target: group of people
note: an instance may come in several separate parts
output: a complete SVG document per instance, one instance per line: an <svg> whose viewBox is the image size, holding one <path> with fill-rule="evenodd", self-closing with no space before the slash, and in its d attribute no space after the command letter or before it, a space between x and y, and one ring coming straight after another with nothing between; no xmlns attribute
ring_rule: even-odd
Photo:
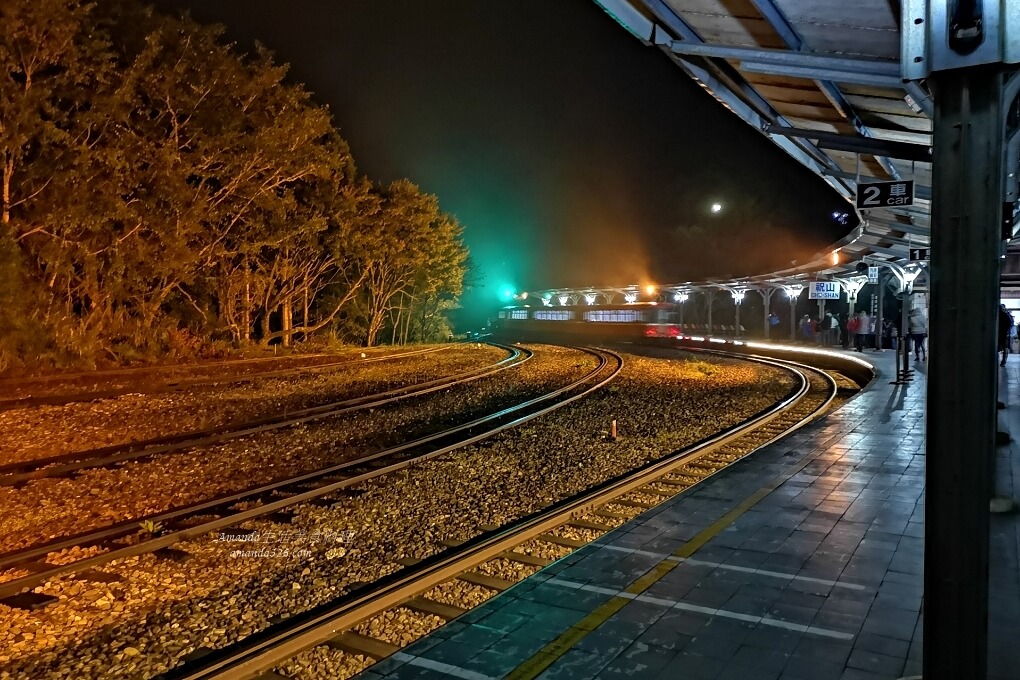
<svg viewBox="0 0 1020 680"><path fill-rule="evenodd" d="M868 344L868 337L874 334L874 320L863 311L853 315L845 322L837 315L828 312L821 319L815 319L806 313L801 319L799 326L802 340L825 346L833 346L840 345L844 348L848 348L852 340L857 350L862 352L864 346Z"/></svg>
<svg viewBox="0 0 1020 680"><path fill-rule="evenodd" d="M829 312L821 319L814 319L809 315L805 314L801 319L799 326L802 340L828 346L840 344L844 336L843 329L839 319Z"/></svg>
<svg viewBox="0 0 1020 680"><path fill-rule="evenodd" d="M839 345L846 350L852 342L856 351L863 352L865 347L875 346L876 319L863 311L859 311L844 321L839 315L828 313L820 319L814 319L806 313L801 319L799 326L802 340L826 346L834 346ZM883 325L882 332L890 347L894 346L895 338L906 335L914 353L916 361L925 361L927 357L925 343L928 332L927 321L922 311L918 308L914 308L908 314L906 334L896 327L895 321L887 319Z"/></svg>
<svg viewBox="0 0 1020 680"><path fill-rule="evenodd" d="M845 321L838 315L827 313L820 319L814 319L806 313L799 322L800 337L803 341L826 346L840 346L847 350L852 341L857 352L863 352L864 347L874 347L876 319L861 310ZM896 339L905 336L908 343L907 351L913 351L915 361L922 362L927 360L926 341L928 333L927 317L919 307L914 307L908 312L906 334L891 318L884 321L882 332L890 348L895 348ZM998 351L1001 356L1000 365L1005 367L1007 355L1012 352L1012 345L1017 336L1018 329L1014 324L1013 318L1003 303L999 309L998 332ZM772 327L779 326L779 317L770 313L769 322Z"/></svg>

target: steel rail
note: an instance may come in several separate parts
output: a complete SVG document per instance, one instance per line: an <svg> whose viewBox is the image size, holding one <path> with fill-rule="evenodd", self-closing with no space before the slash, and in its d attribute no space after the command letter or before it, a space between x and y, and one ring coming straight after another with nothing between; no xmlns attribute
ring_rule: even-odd
<svg viewBox="0 0 1020 680"><path fill-rule="evenodd" d="M153 366L139 366L97 370L93 371L82 371L23 377L8 377L0 378L0 386L22 383L37 383L68 381L81 378L104 377L149 373L167 372L177 370L191 370L215 367L240 365L269 362L281 362L290 360L316 358L330 356L329 352L266 357L254 357L182 364L172 364Z"/></svg>
<svg viewBox="0 0 1020 680"><path fill-rule="evenodd" d="M61 394L22 397L11 399L0 398L0 410L10 410L34 406L58 406L87 401L93 401L137 393L150 394L157 394L206 385L233 384L262 379L330 371L347 366L355 366L445 351L455 345L451 344L438 347L428 348L364 358L349 358L322 364L277 369L248 375L227 376L219 377L182 378L174 381L165 381L154 384L147 388L139 384L103 390L72 392ZM205 366L226 366L231 363L240 363L246 359L218 364L209 364ZM262 361L261 357L250 361ZM19 379L7 379L15 382Z"/></svg>
<svg viewBox="0 0 1020 680"><path fill-rule="evenodd" d="M170 671L160 677L170 680L250 679L296 654L328 640L369 618L406 602L419 594L556 527L568 523L571 517L645 486L675 469L718 451L791 412L811 393L811 383L805 374L809 371L825 377L828 395L824 401L766 443L754 445L756 450L804 426L827 407L835 397L838 387L833 379L822 370L800 364L755 357L750 360L791 369L800 377L800 384L785 398L771 407L730 428L634 470L494 531L484 533L468 541L342 596L338 600L297 615L223 650L213 652L199 661ZM747 355L728 355L746 360Z"/></svg>
<svg viewBox="0 0 1020 680"><path fill-rule="evenodd" d="M131 545L118 548L64 565L34 564L41 569L26 576L0 583L0 598L16 594L64 574L75 573L120 559L151 552L313 500L483 440L493 435L532 420L575 401L607 384L617 377L623 366L622 356L608 350L584 349L599 358L598 366L581 378L550 392L475 420L353 460L251 489L168 511L121 522L98 530L56 540L0 556L0 568L15 568L56 550L96 545L136 533L140 522L147 521L166 523L192 516L206 515L246 500L256 499L285 488L331 477L348 470L355 471L354 475L292 496L218 518ZM418 455L405 453L411 449L497 421L549 400L555 403ZM355 472L358 468L399 454L401 459L362 473ZM609 357L618 363L605 378L598 379L609 365ZM594 384L566 398L560 398L594 380Z"/></svg>
<svg viewBox="0 0 1020 680"><path fill-rule="evenodd" d="M0 486L9 486L36 479L59 477L83 469L103 466L171 452L180 452L229 440L302 424L359 410L381 406L398 401L435 392L448 387L468 383L520 365L529 360L533 354L530 350L493 343L488 343L511 353L499 362L453 375L377 393L236 423L160 437L12 463L0 466Z"/></svg>

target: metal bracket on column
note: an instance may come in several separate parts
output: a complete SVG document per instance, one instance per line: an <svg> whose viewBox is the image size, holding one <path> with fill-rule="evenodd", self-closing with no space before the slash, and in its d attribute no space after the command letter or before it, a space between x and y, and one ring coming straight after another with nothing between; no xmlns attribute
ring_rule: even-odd
<svg viewBox="0 0 1020 680"><path fill-rule="evenodd" d="M1017 208L1020 204L1020 74L1011 73L1004 85L1003 128L1005 132L1004 140L1003 175L1003 197L1004 209L1012 209L1009 213L1003 215L1003 240L1010 240L1016 236L1017 228Z"/></svg>
<svg viewBox="0 0 1020 680"><path fill-rule="evenodd" d="M848 301L855 302L861 289L868 283L868 279L865 277L852 277L844 279L836 279L837 281L848 297Z"/></svg>
<svg viewBox="0 0 1020 680"><path fill-rule="evenodd" d="M902 0L901 66L903 79L916 81L927 77L931 72L999 62L1012 63L1020 62L1020 6L1013 0L977 0L953 2L942 0Z"/></svg>

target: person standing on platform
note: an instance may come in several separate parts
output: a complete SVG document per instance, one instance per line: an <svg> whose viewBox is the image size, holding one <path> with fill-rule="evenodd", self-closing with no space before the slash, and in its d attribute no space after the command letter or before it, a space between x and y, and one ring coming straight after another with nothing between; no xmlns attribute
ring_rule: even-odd
<svg viewBox="0 0 1020 680"><path fill-rule="evenodd" d="M927 334L927 324L923 314L920 309L915 307L911 309L908 315L908 331L910 335L910 339L914 349L915 361L926 361L925 339Z"/></svg>
<svg viewBox="0 0 1020 680"><path fill-rule="evenodd" d="M852 336L855 344L855 348L857 351L861 351L859 342L860 320L858 313L853 315L851 315L847 323L848 335Z"/></svg>
<svg viewBox="0 0 1020 680"><path fill-rule="evenodd" d="M1013 319L1010 313L1006 309L1005 304L1000 304L999 312L998 335L998 349L1001 354L1000 366L1005 366L1007 356L1009 352L1009 338L1011 329L1013 325Z"/></svg>
<svg viewBox="0 0 1020 680"><path fill-rule="evenodd" d="M849 321L846 316L840 315L839 320L839 325L841 333L841 343L842 349L846 350L849 348L850 336Z"/></svg>
<svg viewBox="0 0 1020 680"><path fill-rule="evenodd" d="M882 345L883 349L897 349L896 340L896 326L892 320L886 319L883 323L883 341Z"/></svg>
<svg viewBox="0 0 1020 680"><path fill-rule="evenodd" d="M827 313L826 318L826 330L827 336L825 345L832 346L838 344L840 333L839 322L838 317L831 313Z"/></svg>
<svg viewBox="0 0 1020 680"><path fill-rule="evenodd" d="M805 314L802 318L800 324L800 328L802 339L806 342L811 342L813 339L813 331L814 325L809 315Z"/></svg>
<svg viewBox="0 0 1020 680"><path fill-rule="evenodd" d="M855 347L857 352L862 352L867 340L867 336L871 329L871 319L864 311L860 311L856 316L857 322L857 327L855 331Z"/></svg>

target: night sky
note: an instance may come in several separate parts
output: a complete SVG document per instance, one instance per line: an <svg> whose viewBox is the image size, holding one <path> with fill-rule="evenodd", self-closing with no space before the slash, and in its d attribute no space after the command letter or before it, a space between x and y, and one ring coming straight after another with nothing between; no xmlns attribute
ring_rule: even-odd
<svg viewBox="0 0 1020 680"><path fill-rule="evenodd" d="M405 176L439 198L442 207L461 221L482 285L464 301L470 309L492 304L503 286L527 288L681 281L702 277L748 274L747 250L783 268L845 235L848 228L832 222L831 213L850 209L834 191L713 99L655 48L643 46L591 0L520 0L511 3L482 0L260 0L160 0L160 8L187 8L200 23L222 23L242 50L261 40L330 109L362 172L379 183ZM719 238L713 251L677 239L677 227L709 227ZM787 230L789 239L735 237L734 230L764 223ZM727 206L720 215L710 215L708 206L717 201Z"/></svg>

